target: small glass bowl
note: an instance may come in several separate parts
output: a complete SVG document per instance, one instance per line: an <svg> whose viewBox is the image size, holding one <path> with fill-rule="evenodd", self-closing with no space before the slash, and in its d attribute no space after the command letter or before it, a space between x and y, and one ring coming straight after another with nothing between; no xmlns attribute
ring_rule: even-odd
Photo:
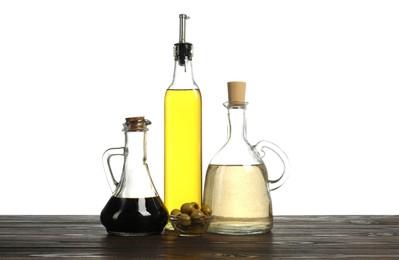
<svg viewBox="0 0 399 260"><path fill-rule="evenodd" d="M206 233L212 220L212 216L203 216L191 217L190 221L184 220L180 220L182 219L178 216L169 216L170 221L175 231L179 233L180 236L200 236L205 233Z"/></svg>

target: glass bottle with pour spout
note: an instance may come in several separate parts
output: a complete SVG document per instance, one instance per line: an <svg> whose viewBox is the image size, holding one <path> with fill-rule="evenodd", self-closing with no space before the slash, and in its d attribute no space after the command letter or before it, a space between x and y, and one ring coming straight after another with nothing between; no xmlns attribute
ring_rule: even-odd
<svg viewBox="0 0 399 260"><path fill-rule="evenodd" d="M276 189L282 185L288 176L288 170L289 164L288 159L284 152L278 147L272 143L265 141L260 141L256 145L252 145L248 142L246 134L246 118L245 114L248 103L245 100L245 94L246 82L229 82L228 87L229 101L224 104L228 111L228 138L226 143L216 154L212 159L207 170L204 191L204 203L208 205L212 208L214 218L207 232L223 234L243 235L264 233L270 231L273 225L272 202L271 204L270 190ZM281 160L284 166L284 170L281 176L276 180L269 180L266 166L262 159L264 153L262 148L267 148L276 153Z"/></svg>
<svg viewBox="0 0 399 260"><path fill-rule="evenodd" d="M125 120L123 131L125 134L125 146L118 148L111 148L105 151L103 155L103 165L113 194L101 213L100 219L102 224L106 227L107 232L112 235L129 236L138 236L161 233L167 222L168 214L166 209L153 183L147 162L147 148L146 141L148 128L147 127L151 122L143 117L132 117ZM110 161L113 156L123 156L124 158L122 173L119 181L116 180L112 172Z"/></svg>
<svg viewBox="0 0 399 260"><path fill-rule="evenodd" d="M202 135L201 131L202 109L201 93L193 78L192 63L192 54L193 45L185 41L186 29L186 20L190 18L184 14L180 14L180 35L179 43L174 44L174 51L175 65L172 83L165 93L164 106L164 199L166 207L169 211L179 207L187 201L201 203L202 197ZM173 229L169 222L165 229Z"/></svg>

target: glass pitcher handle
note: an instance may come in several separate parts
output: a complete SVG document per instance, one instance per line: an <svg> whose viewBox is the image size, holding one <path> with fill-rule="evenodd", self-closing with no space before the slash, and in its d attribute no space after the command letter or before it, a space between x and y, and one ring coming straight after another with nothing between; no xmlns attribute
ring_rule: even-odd
<svg viewBox="0 0 399 260"><path fill-rule="evenodd" d="M102 157L103 166L107 179L110 188L112 192L113 192L115 188L119 183L115 178L113 174L112 169L110 163L111 158L114 156L124 156L125 149L124 147L121 147L117 148L110 148L105 151Z"/></svg>
<svg viewBox="0 0 399 260"><path fill-rule="evenodd" d="M282 173L279 178L275 179L276 180L269 180L270 186L270 190L272 191L277 189L283 185L288 178L289 176L289 171L290 165L289 160L287 156L281 148L280 148L275 144L271 142L267 141L260 141L255 145L253 147L260 157L262 158L266 155L263 149L266 148L272 151L279 157L282 162L284 167Z"/></svg>

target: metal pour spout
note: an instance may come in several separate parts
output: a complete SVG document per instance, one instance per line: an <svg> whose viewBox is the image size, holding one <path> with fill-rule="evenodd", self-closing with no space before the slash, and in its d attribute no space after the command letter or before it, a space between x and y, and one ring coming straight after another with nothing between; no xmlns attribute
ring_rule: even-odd
<svg viewBox="0 0 399 260"><path fill-rule="evenodd" d="M179 16L180 20L179 37L179 42L174 45L174 56L180 66L184 66L186 65L186 61L185 60L187 59L191 61L192 57L192 49L193 47L191 43L186 42L186 21L191 18L189 17L185 14L180 14Z"/></svg>
<svg viewBox="0 0 399 260"><path fill-rule="evenodd" d="M180 20L179 39L179 43L185 43L186 33L186 20L190 19L190 17L185 14L180 14L179 16Z"/></svg>

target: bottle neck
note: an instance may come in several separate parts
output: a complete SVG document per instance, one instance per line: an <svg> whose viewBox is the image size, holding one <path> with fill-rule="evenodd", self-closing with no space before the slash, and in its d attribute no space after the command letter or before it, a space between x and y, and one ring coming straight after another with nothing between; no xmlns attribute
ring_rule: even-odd
<svg viewBox="0 0 399 260"><path fill-rule="evenodd" d="M173 80L171 85L170 88L175 89L199 89L194 80L192 66L192 62L193 61L189 60L186 56L184 64L180 65L181 64L179 60L175 60L175 65L174 69Z"/></svg>
<svg viewBox="0 0 399 260"><path fill-rule="evenodd" d="M146 162L146 130L142 131L129 131L125 132L125 147L124 162L121 179L114 193L114 197L131 198L147 198L157 196L159 196L152 181L147 163Z"/></svg>
<svg viewBox="0 0 399 260"><path fill-rule="evenodd" d="M241 106L228 106L228 141L243 141L247 142L246 127L246 117L245 113L246 109L245 105Z"/></svg>
<svg viewBox="0 0 399 260"><path fill-rule="evenodd" d="M129 132L125 132L125 156L129 159L125 161L130 165L124 165L126 166L141 165L145 162L146 158L146 131L137 131L133 132L127 131Z"/></svg>

